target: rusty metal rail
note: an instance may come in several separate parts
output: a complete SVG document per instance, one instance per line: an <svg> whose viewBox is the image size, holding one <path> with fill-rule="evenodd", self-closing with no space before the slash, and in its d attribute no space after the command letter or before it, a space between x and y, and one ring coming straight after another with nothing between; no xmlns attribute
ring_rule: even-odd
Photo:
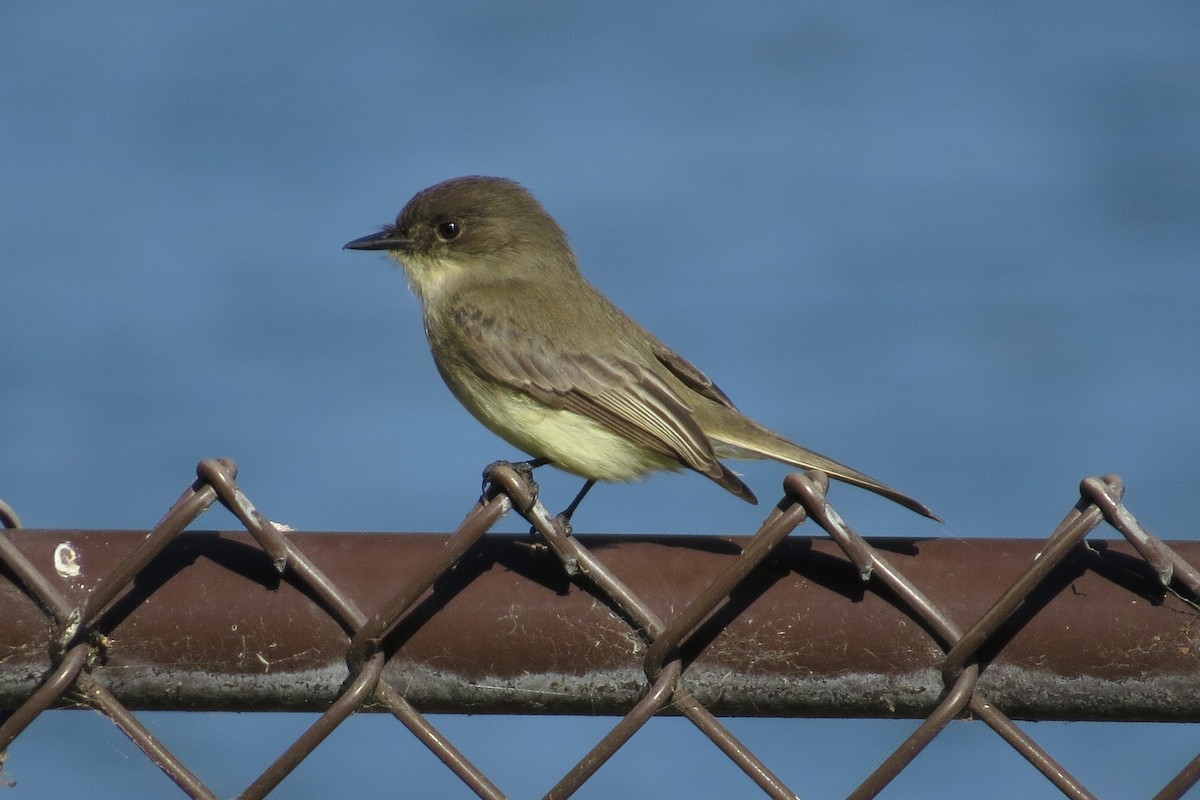
<svg viewBox="0 0 1200 800"><path fill-rule="evenodd" d="M322 710L337 698L347 677L346 634L300 586L280 578L249 534L192 532L168 544L93 627L107 642L98 679L129 708L167 710ZM520 537L487 537L424 597L389 643L384 679L403 683L409 701L431 712L623 714L646 690L645 643L589 591L566 582L557 560ZM937 704L944 650L888 598L865 590L856 572L829 541L790 537L751 575L683 653L688 666L681 681L715 714L747 716L924 716ZM1100 541L1071 552L1030 599L1025 617L1007 626L1008 640L990 658L978 686L1012 715L1023 719L1200 721L1199 633L1190 607L1173 595L1163 597L1153 572L1124 542ZM1025 540L888 540L871 542L964 629L1033 562L1042 543ZM661 618L686 605L747 548L749 537L579 537L579 544L593 553ZM292 532L289 538L362 608L378 608L445 546L445 535ZM51 667L46 618L27 595L0 593L0 707L17 707ZM79 606L94 578L108 574L145 539L145 532L28 530L8 537L33 564L49 566L64 542L76 553L83 572L61 586L70 602ZM1200 561L1200 542L1170 543L1182 556Z"/></svg>
<svg viewBox="0 0 1200 800"><path fill-rule="evenodd" d="M719 722L717 715L919 717L925 721L850 796L875 797L952 719L969 714L985 721L1068 797L1093 796L1012 719L1200 720L1200 672L1197 666L1200 542L1162 542L1143 530L1122 503L1123 486L1114 475L1083 480L1079 501L1048 540L861 539L825 501L823 474L789 475L783 498L754 537L576 537L536 501L536 486L511 467L493 467L485 494L453 535L284 533L259 513L236 483L231 461L202 461L197 480L152 531L0 531L0 709L0 753L46 708L83 704L103 711L192 798L215 795L131 713L143 709L301 709L322 711L322 716L241 794L263 798L351 713L367 710L392 713L482 798L502 798L500 790L428 722L422 711L613 714L622 719L546 796L569 797L654 714L685 715L772 798L795 795ZM217 500L237 514L247 533L182 532ZM510 509L523 515L535 529L528 537L484 535ZM1200 778L1200 756L1166 784L1157 798L1179 797ZM829 540L788 536L810 517L829 534ZM1125 538L1083 541L1105 520Z"/></svg>

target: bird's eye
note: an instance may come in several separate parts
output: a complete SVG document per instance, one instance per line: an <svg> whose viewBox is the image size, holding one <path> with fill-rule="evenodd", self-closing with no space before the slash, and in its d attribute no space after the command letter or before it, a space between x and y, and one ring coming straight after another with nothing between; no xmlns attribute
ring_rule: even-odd
<svg viewBox="0 0 1200 800"><path fill-rule="evenodd" d="M444 241L451 241L457 238L461 233L461 227L459 223L451 220L447 220L439 223L436 227L437 236Z"/></svg>

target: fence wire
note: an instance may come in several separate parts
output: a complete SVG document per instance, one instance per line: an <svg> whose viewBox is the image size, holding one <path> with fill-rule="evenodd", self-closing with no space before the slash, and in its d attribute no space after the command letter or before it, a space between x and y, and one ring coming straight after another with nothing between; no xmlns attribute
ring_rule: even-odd
<svg viewBox="0 0 1200 800"><path fill-rule="evenodd" d="M349 716L363 710L383 710L393 715L480 798L503 798L503 792L415 707L404 679L406 650L446 606L426 601L439 586L443 597L489 583L466 563L489 544L484 538L499 519L514 510L530 523L532 538L504 538L506 550L546 550L556 558L557 574L518 575L516 580L566 582L601 601L624 638L625 653L637 653L644 680L624 682L608 704L621 704L622 718L544 797L569 798L651 718L662 713L683 714L771 798L796 798L795 794L718 720L717 711L744 713L757 702L770 716L803 713L805 700L729 697L737 692L710 692L698 677L717 637L735 627L740 614L779 573L792 530L810 518L827 533L840 554L813 551L828 568L852 565L865 593L880 602L858 612L878 615L881 605L916 623L925 647L905 646L937 669L936 700L913 701L899 709L924 720L851 794L850 798L875 798L954 718L980 718L1070 799L1095 796L1013 721L1001 705L1028 717L1200 719L1195 681L1195 637L1167 641L1157 652L1176 658L1164 667L1148 647L1144 663L1124 664L1124 676L1163 672L1179 694L1132 709L1109 697L1099 711L1079 705L1064 713L1022 694L1022 684L991 679L1020 636L1072 583L1060 574L1072 557L1071 577L1086 572L1118 593L1171 605L1173 630L1192 630L1200 597L1200 573L1179 553L1200 554L1189 542L1172 548L1143 529L1123 503L1124 484L1114 474L1082 480L1079 501L1013 580L1007 577L972 624L964 628L962 607L944 599L937 580L923 573L924 590L895 566L899 552L929 550L934 542L865 541L847 525L826 500L827 477L815 471L787 476L784 496L752 538L735 540L701 588L665 606L683 609L664 619L645 587L636 593L606 562L606 541L574 536L568 524L546 512L530 475L504 462L488 468L484 493L457 530L424 549L423 562L409 569L399 590L362 610L362 586L331 578L302 547L318 552L319 539L281 529L260 512L236 483L236 465L225 459L201 461L196 480L149 533L89 585L78 584L83 562L93 560L81 537L55 537L52 576L38 569L12 509L0 502L0 579L0 601L15 609L1 628L28 638L0 642L0 696L7 707L0 720L0 769L6 749L45 709L83 705L100 710L191 798L216 798L215 793L141 723L131 709L133 694L108 668L117 640L137 638L122 626L137 604L185 579L183 565L195 557L199 534L180 535L216 501L229 508L267 558L276 578L248 582L258 593L293 586L292 612L302 603L331 628L342 670L323 684L336 686L317 720L238 796L264 798ZM1131 545L1119 567L1099 568L1085 536L1106 521ZM1156 800L1180 797L1200 779L1200 754L1157 792ZM282 686L265 679L259 703L285 705ZM295 633L297 652L322 625L315 620ZM459 687L439 710L450 710L457 701L481 703ZM179 702L178 693L139 704L163 708ZM533 714L555 709L519 701L515 707ZM245 568L241 556L216 567L229 571ZM570 708L608 709L593 697ZM803 689L802 675L782 675L772 687L794 680ZM1103 663L1081 667L1088 675L1105 673ZM855 604L855 597L835 596L844 605ZM993 585L970 575L969 580L988 589ZM377 579L376 590L395 583ZM1171 694L1155 684L1150 693ZM1170 628L1154 637L1171 639Z"/></svg>

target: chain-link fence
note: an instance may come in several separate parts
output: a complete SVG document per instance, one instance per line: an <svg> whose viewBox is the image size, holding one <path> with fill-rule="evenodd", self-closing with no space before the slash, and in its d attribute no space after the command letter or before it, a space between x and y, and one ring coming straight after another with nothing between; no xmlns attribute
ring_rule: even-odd
<svg viewBox="0 0 1200 800"><path fill-rule="evenodd" d="M620 714L620 720L545 796L569 797L656 714L683 714L770 797L797 796L718 719L727 715L916 717L924 721L849 796L874 798L956 717L980 718L1069 798L1094 796L1012 719L1197 721L1200 711L1196 664L1200 542L1165 543L1146 532L1122 504L1123 486L1115 475L1083 480L1080 499L1048 540L862 539L827 504L823 473L791 474L783 497L753 537L580 537L544 509L529 475L507 464L490 467L483 496L451 535L295 534L269 521L238 487L232 461L202 461L197 479L151 532L25 531L7 506L0 509L0 642L0 754L47 708L82 705L102 711L191 798L217 796L132 713L137 709L320 710L320 717L242 792L242 798L265 797L350 715L365 710L390 712L481 798L505 796L425 715L440 712ZM184 530L217 500L242 520L246 534L188 533ZM1179 798L1200 779L1200 755L1164 784L1157 798ZM530 536L485 535L511 509L531 523ZM826 531L829 540L788 536L809 518ZM1125 541L1083 539L1106 520Z"/></svg>

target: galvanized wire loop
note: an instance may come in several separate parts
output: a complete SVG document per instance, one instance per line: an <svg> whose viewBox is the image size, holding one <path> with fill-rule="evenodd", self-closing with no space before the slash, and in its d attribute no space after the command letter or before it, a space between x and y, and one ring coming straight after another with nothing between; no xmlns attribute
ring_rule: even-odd
<svg viewBox="0 0 1200 800"><path fill-rule="evenodd" d="M8 529L13 529L22 527L21 521L15 510L6 502L0 499L0 527Z"/></svg>

